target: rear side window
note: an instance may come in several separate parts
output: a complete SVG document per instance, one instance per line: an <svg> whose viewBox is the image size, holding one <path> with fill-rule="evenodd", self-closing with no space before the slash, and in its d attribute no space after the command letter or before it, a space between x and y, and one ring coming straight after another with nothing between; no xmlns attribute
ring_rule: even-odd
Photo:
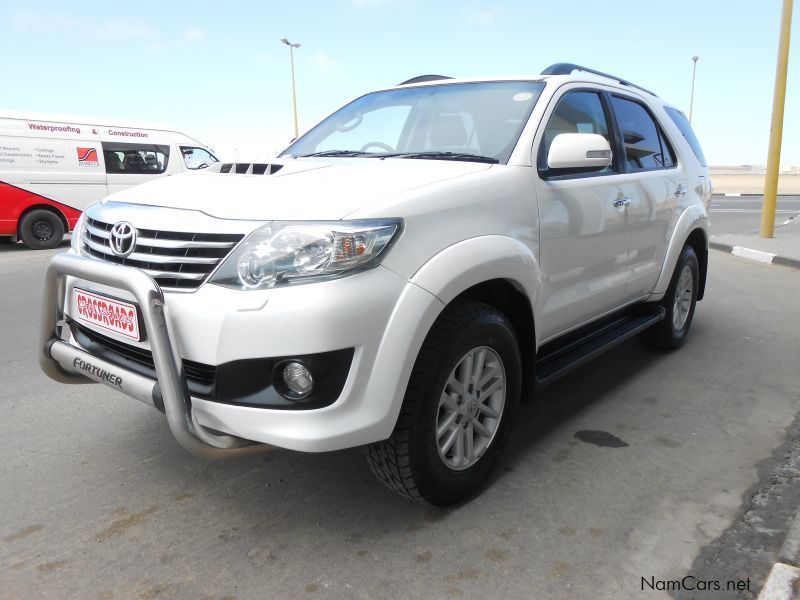
<svg viewBox="0 0 800 600"><path fill-rule="evenodd" d="M157 175L165 172L168 164L170 147L166 145L142 144L128 143L102 142L106 172L110 174L148 174Z"/></svg>
<svg viewBox="0 0 800 600"><path fill-rule="evenodd" d="M707 163L698 140L688 120L682 112L673 108L665 107L666 112L679 129L686 140L689 144L698 160L703 166L707 166Z"/></svg>
<svg viewBox="0 0 800 600"><path fill-rule="evenodd" d="M623 139L628 171L641 171L675 167L674 153L666 138L646 108L637 102L616 96L612 96L612 105L619 130Z"/></svg>

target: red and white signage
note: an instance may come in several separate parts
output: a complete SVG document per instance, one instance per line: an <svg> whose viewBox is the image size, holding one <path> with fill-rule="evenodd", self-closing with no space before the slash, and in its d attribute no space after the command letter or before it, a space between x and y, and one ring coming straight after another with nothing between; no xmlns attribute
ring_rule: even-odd
<svg viewBox="0 0 800 600"><path fill-rule="evenodd" d="M140 340L139 324L136 306L126 302L115 300L76 288L73 288L73 296L74 316L92 326L101 328L137 341Z"/></svg>
<svg viewBox="0 0 800 600"><path fill-rule="evenodd" d="M99 165L97 149L93 147L77 147L76 149L79 166L84 167L98 167Z"/></svg>

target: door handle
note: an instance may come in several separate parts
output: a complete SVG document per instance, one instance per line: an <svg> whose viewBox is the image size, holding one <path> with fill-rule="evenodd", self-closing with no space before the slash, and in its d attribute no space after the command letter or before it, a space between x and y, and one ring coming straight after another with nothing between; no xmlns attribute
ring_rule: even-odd
<svg viewBox="0 0 800 600"><path fill-rule="evenodd" d="M680 198L685 195L687 194L687 189L681 184L679 184L676 189L674 194L676 198Z"/></svg>
<svg viewBox="0 0 800 600"><path fill-rule="evenodd" d="M618 197L618 198L614 200L613 205L615 207L619 207L628 206L632 203L631 202L630 198L626 197Z"/></svg>

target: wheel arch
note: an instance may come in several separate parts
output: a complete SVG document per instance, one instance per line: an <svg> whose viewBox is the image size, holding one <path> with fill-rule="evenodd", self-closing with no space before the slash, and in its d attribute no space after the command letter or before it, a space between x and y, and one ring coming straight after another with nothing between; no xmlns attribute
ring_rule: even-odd
<svg viewBox="0 0 800 600"><path fill-rule="evenodd" d="M493 306L508 317L517 334L524 369L523 380L523 397L527 398L533 387L533 367L538 346L535 310L535 300L540 274L538 262L530 248L518 240L507 236L493 235L468 239L451 246L429 260L411 279L412 283L421 287L438 298L442 303L442 309L457 299L470 299Z"/></svg>
<svg viewBox="0 0 800 600"><path fill-rule="evenodd" d="M688 245L692 247L697 256L700 270L699 276L699 287L697 300L703 300L706 283L708 266L708 239L705 231L701 228L696 228L690 233L685 242L684 246Z"/></svg>
<svg viewBox="0 0 800 600"><path fill-rule="evenodd" d="M700 287L698 299L701 299L704 292L707 272L708 254L708 237L709 221L705 208L699 204L688 207L679 217L670 239L661 272L652 293L656 300L666 292L681 252L686 244L691 245L697 254L700 265L701 275Z"/></svg>
<svg viewBox="0 0 800 600"><path fill-rule="evenodd" d="M70 227L67 219L63 212L55 206L51 204L43 204L33 204L21 212L17 221L16 234L18 238L21 237L21 225L25 217L31 212L39 209L46 210L56 215L60 220L64 227L65 234L70 232Z"/></svg>
<svg viewBox="0 0 800 600"><path fill-rule="evenodd" d="M533 311L531 303L518 282L506 279L493 279L476 284L460 293L452 302L462 299L467 299L477 301L493 307L505 315L509 320L516 334L523 367L522 396L523 400L531 399L535 385L534 368L536 352L536 331Z"/></svg>

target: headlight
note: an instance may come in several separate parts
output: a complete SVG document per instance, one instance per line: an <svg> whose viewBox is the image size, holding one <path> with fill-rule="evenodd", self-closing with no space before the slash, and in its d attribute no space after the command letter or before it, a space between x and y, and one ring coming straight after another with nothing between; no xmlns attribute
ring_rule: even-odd
<svg viewBox="0 0 800 600"><path fill-rule="evenodd" d="M228 256L209 281L216 284L237 289L267 289L277 286L306 283L341 277L376 266L401 229L402 223L400 219L372 220L323 222L273 222L254 231Z"/></svg>
<svg viewBox="0 0 800 600"><path fill-rule="evenodd" d="M77 254L81 254L81 238L85 230L85 212L80 215L80 216L73 230L71 238L71 250Z"/></svg>

